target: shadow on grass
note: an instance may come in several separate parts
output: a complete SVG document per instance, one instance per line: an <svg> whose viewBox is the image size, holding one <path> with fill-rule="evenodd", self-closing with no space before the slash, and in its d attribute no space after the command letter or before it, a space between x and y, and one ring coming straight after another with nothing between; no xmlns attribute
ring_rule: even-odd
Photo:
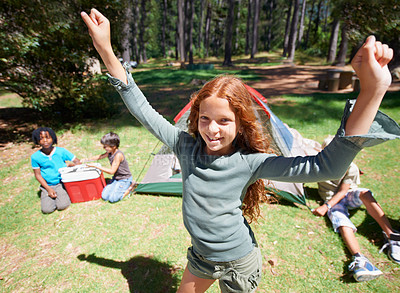
<svg viewBox="0 0 400 293"><path fill-rule="evenodd" d="M130 292L176 292L179 284L179 280L174 274L176 270L167 263L162 262L147 256L136 256L126 261L118 261L99 257L94 254L87 255L82 254L77 256L80 261L84 261L106 267L120 269L122 274L126 279L129 286Z"/></svg>

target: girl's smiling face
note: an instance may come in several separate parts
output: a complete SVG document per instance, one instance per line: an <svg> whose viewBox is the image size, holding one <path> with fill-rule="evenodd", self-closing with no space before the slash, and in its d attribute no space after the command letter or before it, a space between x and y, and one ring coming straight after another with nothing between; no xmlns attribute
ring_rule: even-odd
<svg viewBox="0 0 400 293"><path fill-rule="evenodd" d="M236 136L240 127L240 123L230 105L229 101L223 98L219 98L215 96L212 96L207 98L200 103L199 110L198 130L206 145L206 153L210 155L226 155L232 153L233 149L232 143Z"/></svg>

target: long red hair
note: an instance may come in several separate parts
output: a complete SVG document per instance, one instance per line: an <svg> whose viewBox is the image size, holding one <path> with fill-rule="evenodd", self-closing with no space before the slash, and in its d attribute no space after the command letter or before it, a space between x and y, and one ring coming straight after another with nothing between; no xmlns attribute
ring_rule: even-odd
<svg viewBox="0 0 400 293"><path fill-rule="evenodd" d="M243 81L238 78L231 76L218 76L204 85L202 89L192 95L191 100L191 108L188 126L189 132L196 137L199 135L198 126L200 103L209 97L214 96L228 100L236 116L240 123L240 128L235 143L238 149L241 149L249 153L267 152L269 148L268 140L264 136L260 125L256 117L253 102L253 98L244 85ZM266 195L264 181L260 179L248 187L242 206L242 211L250 223L255 220L260 216L260 209L259 204L266 201Z"/></svg>

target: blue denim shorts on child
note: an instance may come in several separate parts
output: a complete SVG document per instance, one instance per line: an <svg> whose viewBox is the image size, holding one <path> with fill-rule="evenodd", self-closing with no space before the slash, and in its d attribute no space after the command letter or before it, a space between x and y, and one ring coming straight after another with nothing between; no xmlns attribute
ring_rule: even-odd
<svg viewBox="0 0 400 293"><path fill-rule="evenodd" d="M373 195L371 191L367 189L363 188L358 188L348 192L344 198L339 202L333 206L330 212L328 212L328 216L332 223L335 232L338 232L339 227L343 226L347 227L352 228L354 232L358 231L349 218L349 214L348 210L359 208L363 203L360 198L360 193L363 191L369 191Z"/></svg>
<svg viewBox="0 0 400 293"><path fill-rule="evenodd" d="M122 200L124 194L131 184L133 179L132 176L130 178L118 180L113 180L108 184L105 186L102 192L102 199L111 203L116 202Z"/></svg>

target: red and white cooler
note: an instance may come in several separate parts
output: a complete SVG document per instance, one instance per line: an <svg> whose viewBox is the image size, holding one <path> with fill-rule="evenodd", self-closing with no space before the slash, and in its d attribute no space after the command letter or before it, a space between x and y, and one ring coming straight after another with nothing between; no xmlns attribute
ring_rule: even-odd
<svg viewBox="0 0 400 293"><path fill-rule="evenodd" d="M79 165L72 167L64 167L59 169L61 176L61 180L63 183L70 198L72 203L76 203L83 202L100 199L102 191L106 184L102 171L96 168L92 167L88 167L85 165ZM92 164L95 165L101 165L99 164Z"/></svg>

